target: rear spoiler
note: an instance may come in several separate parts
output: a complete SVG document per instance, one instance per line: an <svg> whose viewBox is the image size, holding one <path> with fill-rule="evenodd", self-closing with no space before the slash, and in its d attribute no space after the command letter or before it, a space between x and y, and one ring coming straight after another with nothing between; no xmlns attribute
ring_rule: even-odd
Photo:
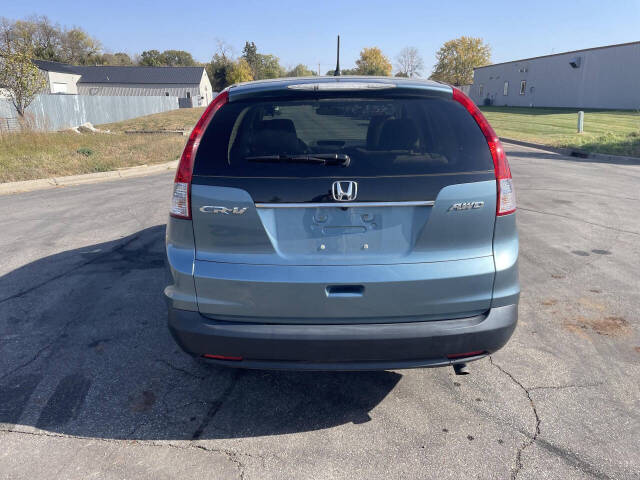
<svg viewBox="0 0 640 480"><path fill-rule="evenodd" d="M376 97L392 98L402 97L441 97L452 98L453 92L451 87L447 85L433 82L410 81L399 81L391 77L387 78L373 78L369 79L360 77L349 78L344 76L307 79L298 78L250 83L236 85L229 87L229 101L271 99L287 99L353 97L356 92L359 98Z"/></svg>

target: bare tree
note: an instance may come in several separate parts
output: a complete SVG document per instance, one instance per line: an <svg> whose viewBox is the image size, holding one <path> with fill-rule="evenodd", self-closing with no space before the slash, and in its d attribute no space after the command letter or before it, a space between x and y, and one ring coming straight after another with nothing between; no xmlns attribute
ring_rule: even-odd
<svg viewBox="0 0 640 480"><path fill-rule="evenodd" d="M421 72L424 67L424 62L416 47L405 47L400 52L396 58L396 66L398 71L397 76L408 77L413 77L420 76Z"/></svg>
<svg viewBox="0 0 640 480"><path fill-rule="evenodd" d="M231 45L222 39L218 38L216 40L216 54L220 56L221 58L233 60L235 56L235 51L232 45Z"/></svg>
<svg viewBox="0 0 640 480"><path fill-rule="evenodd" d="M101 43L80 28L63 29L59 24L53 24L46 16L32 16L25 20L12 21L5 18L0 18L0 49L16 51L21 51L25 48L30 50L33 58L77 64L92 64L96 62L102 50Z"/></svg>

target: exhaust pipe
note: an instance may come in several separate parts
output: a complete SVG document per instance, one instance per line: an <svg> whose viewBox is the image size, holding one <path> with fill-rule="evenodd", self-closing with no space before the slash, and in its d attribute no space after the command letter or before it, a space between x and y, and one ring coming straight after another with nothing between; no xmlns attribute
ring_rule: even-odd
<svg viewBox="0 0 640 480"><path fill-rule="evenodd" d="M470 372L467 363L457 363L452 365L455 373L455 375L468 375Z"/></svg>

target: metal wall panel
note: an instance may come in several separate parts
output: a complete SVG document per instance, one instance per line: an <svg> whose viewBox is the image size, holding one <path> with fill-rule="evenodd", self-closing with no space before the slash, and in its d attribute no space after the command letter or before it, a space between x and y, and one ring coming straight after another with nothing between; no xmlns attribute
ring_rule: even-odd
<svg viewBox="0 0 640 480"><path fill-rule="evenodd" d="M26 113L36 128L49 131L60 130L77 126L89 122L95 125L99 124L115 122L161 112L178 109L178 99L174 96L96 96L74 95L39 95L28 108ZM10 100L0 98L0 118L17 118L17 113Z"/></svg>
<svg viewBox="0 0 640 480"><path fill-rule="evenodd" d="M479 68L474 71L474 81L471 91L471 97L477 104L482 105L488 97L495 106L504 106L565 107L578 108L618 109L640 109L640 41L630 44L578 51L531 59L493 65ZM526 81L525 92L521 95L521 81ZM570 63L578 59L579 65L575 69ZM508 82L507 94L504 95L504 82Z"/></svg>

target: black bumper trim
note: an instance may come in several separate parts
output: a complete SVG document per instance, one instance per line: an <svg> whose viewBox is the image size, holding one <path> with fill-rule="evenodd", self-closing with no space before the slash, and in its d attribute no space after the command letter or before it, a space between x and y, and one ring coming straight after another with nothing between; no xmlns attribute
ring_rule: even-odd
<svg viewBox="0 0 640 480"><path fill-rule="evenodd" d="M207 362L245 368L310 370L377 370L443 366L475 360L494 352L504 346L514 331L517 321L517 304L490 309L487 315L453 320L376 324L313 324L256 324L213 320L195 312L169 308L169 328L176 341L187 353L199 357L205 354L242 357L241 361L211 360ZM479 351L487 353L471 357L451 360L447 355Z"/></svg>

